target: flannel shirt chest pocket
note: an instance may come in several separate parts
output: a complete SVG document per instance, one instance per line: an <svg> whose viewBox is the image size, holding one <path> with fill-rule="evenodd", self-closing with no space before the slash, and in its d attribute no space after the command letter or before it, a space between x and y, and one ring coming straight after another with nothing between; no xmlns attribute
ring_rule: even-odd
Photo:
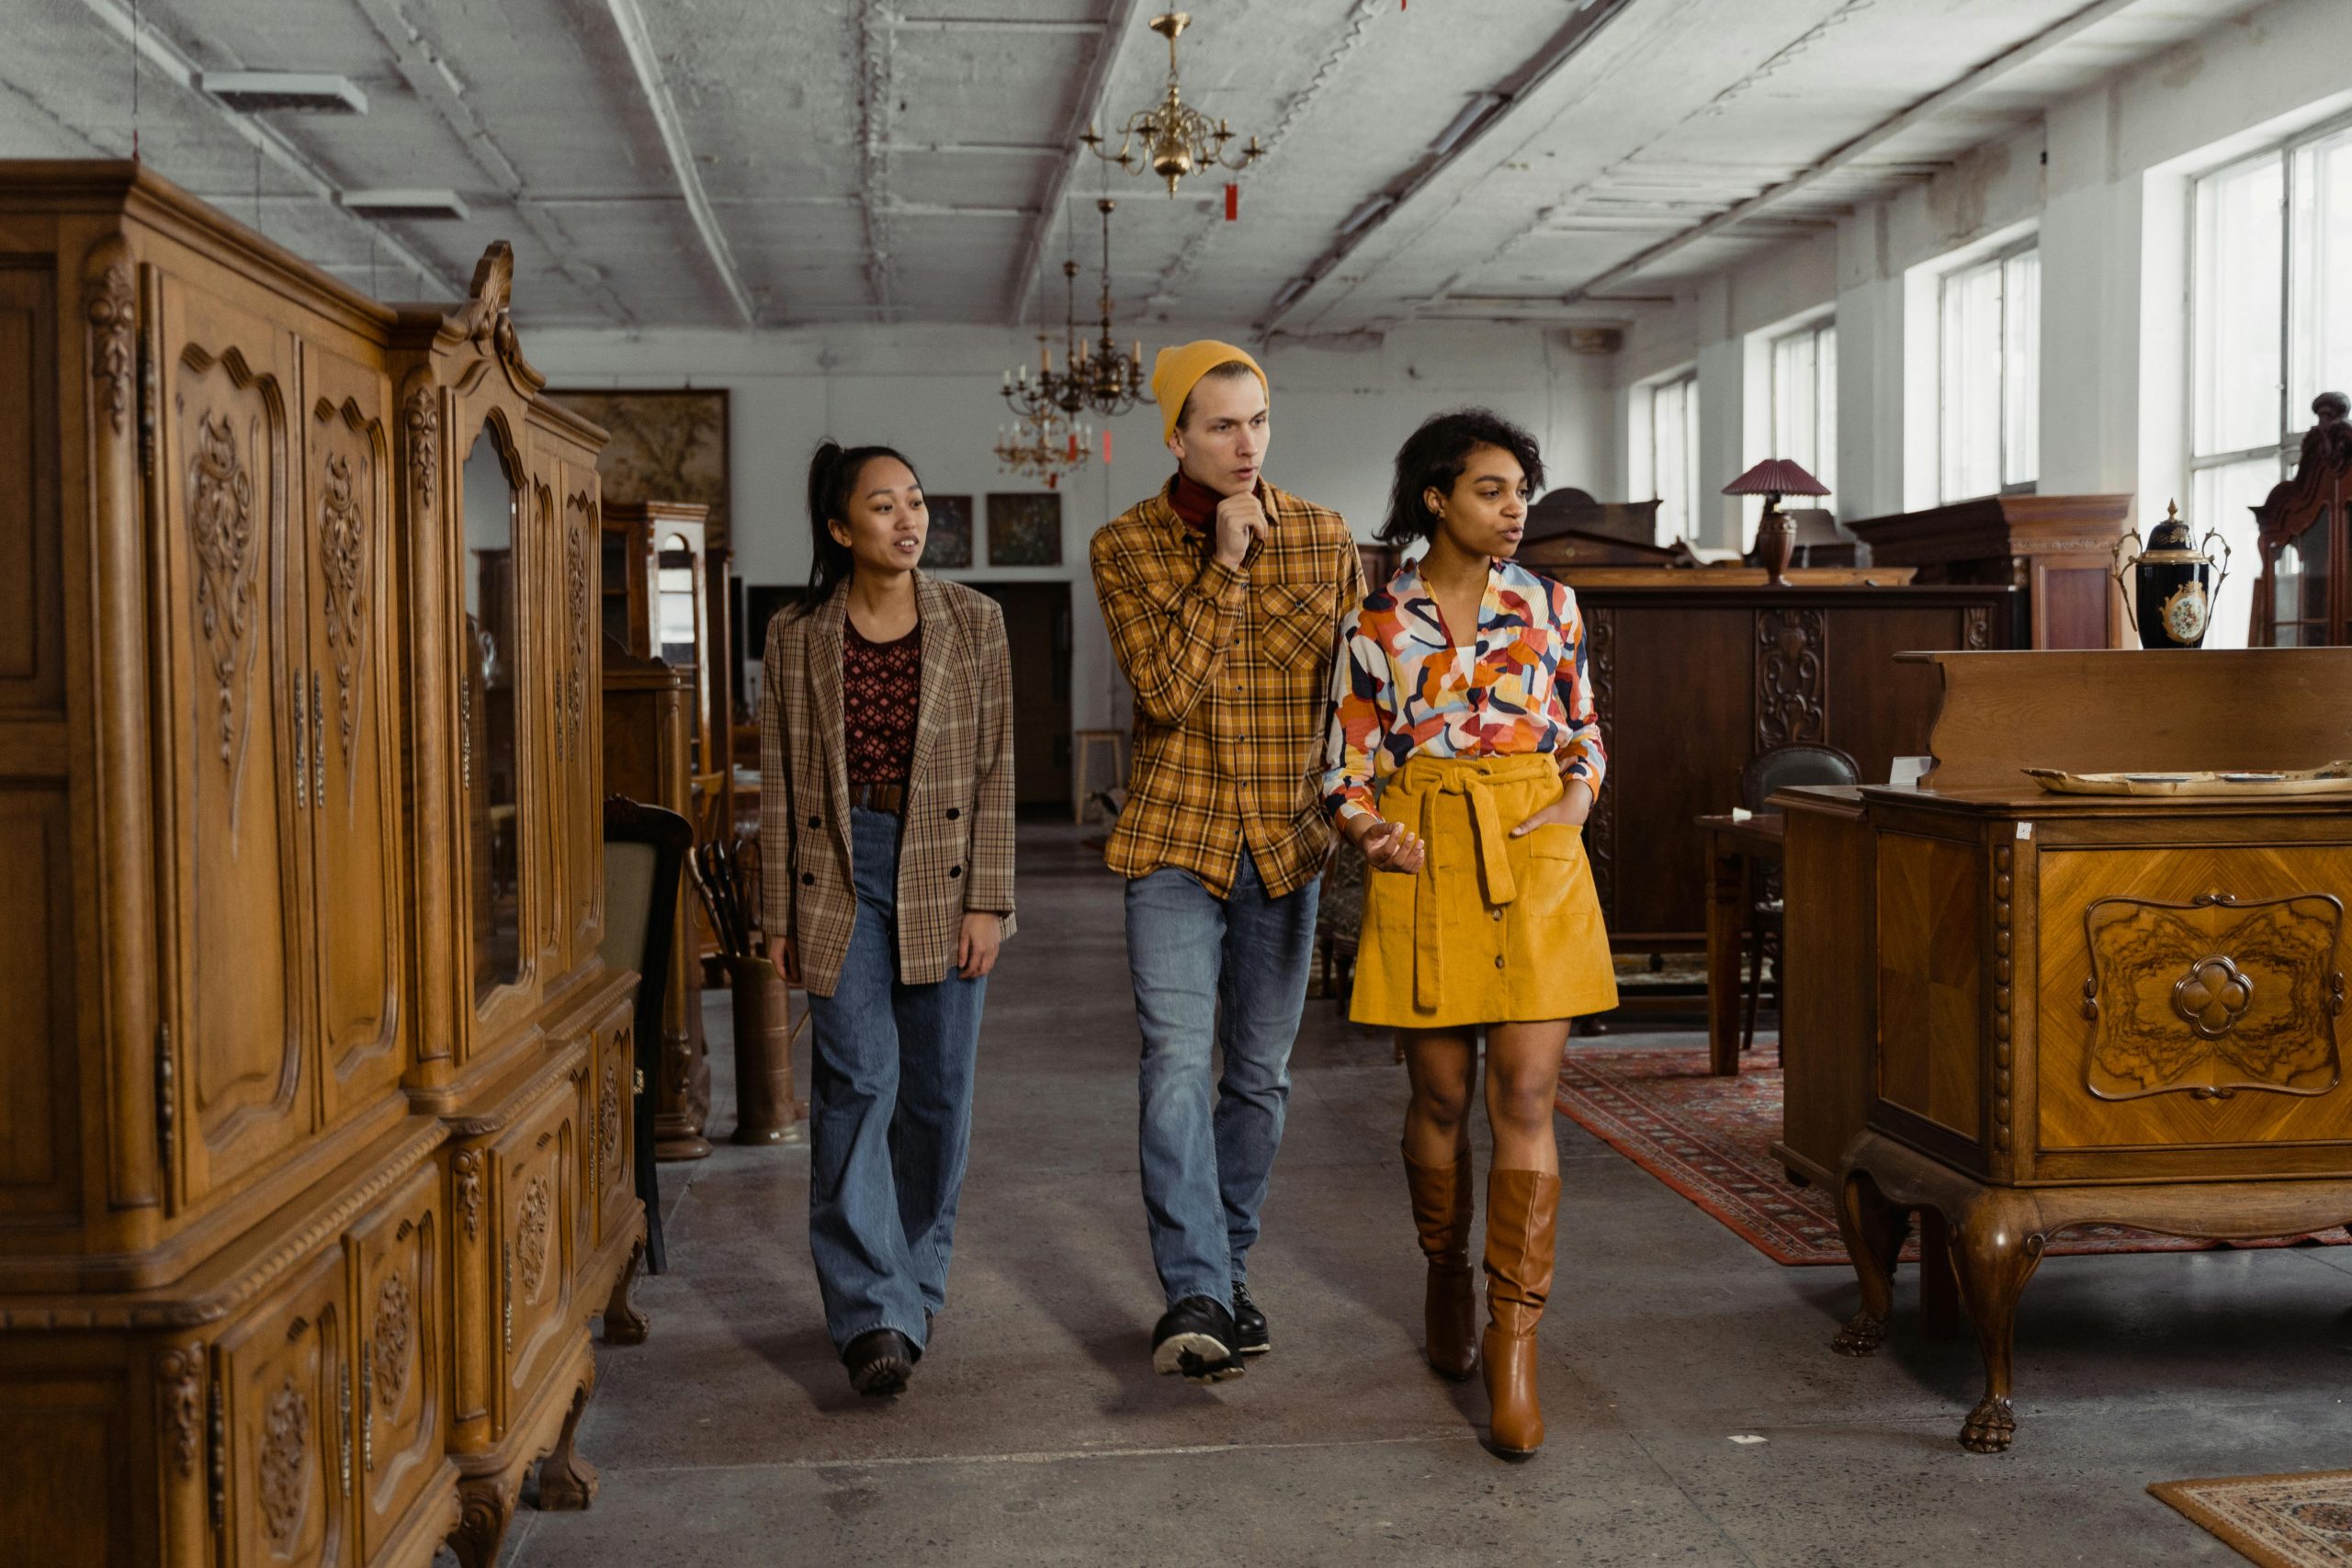
<svg viewBox="0 0 2352 1568"><path fill-rule="evenodd" d="M1258 639L1269 663L1284 671L1314 670L1336 644L1336 589L1329 583L1271 584L1258 594L1252 607Z"/></svg>

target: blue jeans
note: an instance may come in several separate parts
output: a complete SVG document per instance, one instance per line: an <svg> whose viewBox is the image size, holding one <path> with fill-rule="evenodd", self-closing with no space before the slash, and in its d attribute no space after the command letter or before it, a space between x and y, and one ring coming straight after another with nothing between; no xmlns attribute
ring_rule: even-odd
<svg viewBox="0 0 2352 1568"><path fill-rule="evenodd" d="M1196 1294L1225 1303L1245 1272L1283 1126L1289 1086L1288 1062L1303 1011L1312 953L1319 882L1280 898L1270 897L1246 849L1227 899L1216 899L1191 872L1163 869L1128 883L1125 898L1126 935L1142 1043L1139 1081L1141 1177L1155 1264L1169 1304ZM1212 1043L1223 1048L1223 1072L1212 1085Z"/></svg>
<svg viewBox="0 0 2352 1568"><path fill-rule="evenodd" d="M895 1328L921 1352L926 1339L926 1314L944 1306L956 1209L968 1153L974 1071L986 981L950 975L931 986L899 983L895 907L900 818L855 808L852 815L853 873L859 907L839 984L832 998L809 997L812 1028L810 1242L830 1333L838 1348L874 1328Z"/></svg>

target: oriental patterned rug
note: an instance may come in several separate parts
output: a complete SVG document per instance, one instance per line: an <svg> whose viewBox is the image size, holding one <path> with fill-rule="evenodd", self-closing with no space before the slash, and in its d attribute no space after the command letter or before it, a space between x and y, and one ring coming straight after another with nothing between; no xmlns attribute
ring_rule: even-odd
<svg viewBox="0 0 2352 1568"><path fill-rule="evenodd" d="M2352 1471L2237 1477L2159 1483L2147 1490L2262 1568L2352 1568Z"/></svg>
<svg viewBox="0 0 2352 1568"><path fill-rule="evenodd" d="M1792 1184L1770 1150L1781 1127L1782 1076L1770 1042L1760 1038L1736 1077L1710 1077L1705 1046L1618 1049L1572 1044L1563 1056L1557 1110L1782 1265L1848 1265L1830 1191ZM2290 1241L2222 1243L2171 1237L2121 1226L2078 1226L2061 1232L2047 1249L2050 1255L2202 1250L2228 1247L2276 1247ZM2340 1227L2307 1239L2339 1246L2352 1240ZM1905 1247L1906 1262L1918 1258L1916 1236Z"/></svg>

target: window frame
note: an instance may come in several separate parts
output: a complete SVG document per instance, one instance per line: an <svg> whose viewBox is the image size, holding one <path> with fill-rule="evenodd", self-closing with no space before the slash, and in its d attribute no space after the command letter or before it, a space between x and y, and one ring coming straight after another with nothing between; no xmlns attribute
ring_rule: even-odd
<svg viewBox="0 0 2352 1568"><path fill-rule="evenodd" d="M1661 506L1656 527L1657 536L1693 540L1700 528L1697 485L1701 456L1699 446L1700 394L1698 367L1691 365L1636 384L1635 392L1643 398L1643 458L1654 501L1665 502L1664 487L1661 483L1659 400L1662 396L1672 392L1682 400L1683 450L1676 465L1681 473L1686 513L1679 530L1671 529Z"/></svg>
<svg viewBox="0 0 2352 1568"><path fill-rule="evenodd" d="M1836 496L1838 468L1838 394L1834 376L1826 386L1822 375L1824 338L1832 342L1831 362L1834 367L1838 318L1834 308L1766 337L1766 378L1769 390L1767 413L1769 455L1799 461L1796 453L1783 450L1780 436L1782 423L1781 357L1783 347L1800 338L1813 339L1812 390L1815 425L1815 450L1809 471ZM1829 454L1826 464L1821 454Z"/></svg>
<svg viewBox="0 0 2352 1568"><path fill-rule="evenodd" d="M2009 263L2028 254L2039 254L2041 237L2038 228L2000 247L1970 257L1936 274L1934 310L1937 336L1936 376L1936 494L1939 506L1987 497L2037 493L2039 481L2038 441L2034 473L2030 479L2009 481L2009 379L2007 362L2011 299L2005 275ZM1995 422L1995 490L1962 495L1951 494L1946 491L1948 418L1952 380L1950 371L1952 349L1947 327L1947 297L1955 281L1989 270L2004 276L1995 337L1994 381L1997 389ZM2030 375L2038 384L2041 369L2038 333ZM2037 319L2039 315L2040 273L2037 264L2035 282Z"/></svg>

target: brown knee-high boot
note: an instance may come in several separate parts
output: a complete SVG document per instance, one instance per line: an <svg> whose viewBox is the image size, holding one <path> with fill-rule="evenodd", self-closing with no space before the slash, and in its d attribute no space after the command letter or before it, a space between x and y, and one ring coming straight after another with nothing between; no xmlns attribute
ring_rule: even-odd
<svg viewBox="0 0 2352 1568"><path fill-rule="evenodd" d="M1514 1456L1533 1453L1545 1436L1537 1390L1537 1330L1553 1280L1559 1177L1529 1170L1498 1168L1490 1172L1485 1269L1488 1278L1489 1319L1483 1343L1485 1382L1489 1400L1492 1440L1497 1450Z"/></svg>
<svg viewBox="0 0 2352 1568"><path fill-rule="evenodd" d="M1476 1295L1469 1252L1472 1214L1472 1156L1465 1146L1452 1165L1431 1166L1404 1156L1419 1244L1428 1260L1425 1307L1426 1354L1432 1368L1452 1379L1465 1379L1476 1366Z"/></svg>

